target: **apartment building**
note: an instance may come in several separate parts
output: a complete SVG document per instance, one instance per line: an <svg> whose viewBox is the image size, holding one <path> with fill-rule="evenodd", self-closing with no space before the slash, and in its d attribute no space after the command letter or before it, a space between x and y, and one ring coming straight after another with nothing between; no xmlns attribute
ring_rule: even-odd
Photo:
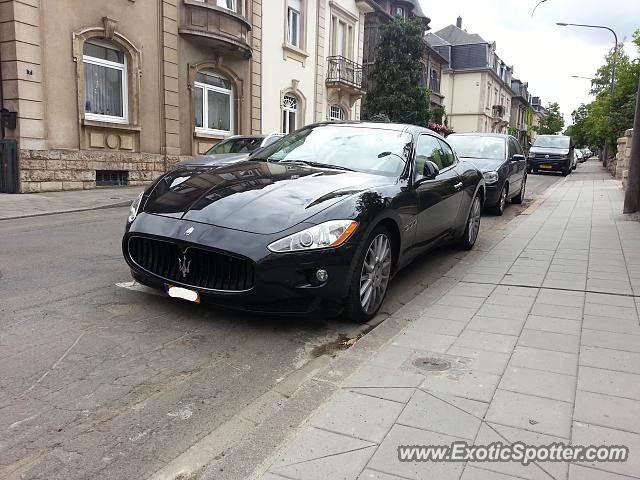
<svg viewBox="0 0 640 480"><path fill-rule="evenodd" d="M511 83L512 95L510 118L510 128L522 145L526 146L531 139L532 124L533 118L533 110L531 107L531 95L528 90L528 83L522 81L518 79L513 78Z"/></svg>
<svg viewBox="0 0 640 480"><path fill-rule="evenodd" d="M531 141L533 141L537 135L536 131L540 124L542 120L546 115L545 109L542 104L542 101L540 97L532 97L531 101L531 105L533 110L532 123L532 136Z"/></svg>
<svg viewBox="0 0 640 480"><path fill-rule="evenodd" d="M513 67L509 66L497 55L495 42L488 42L477 34L470 34L462 29L462 18L458 17L456 25L450 25L436 32L427 33L426 40L446 61L443 71L441 88L450 128L457 132L488 132L507 133L510 119L512 90L511 86Z"/></svg>

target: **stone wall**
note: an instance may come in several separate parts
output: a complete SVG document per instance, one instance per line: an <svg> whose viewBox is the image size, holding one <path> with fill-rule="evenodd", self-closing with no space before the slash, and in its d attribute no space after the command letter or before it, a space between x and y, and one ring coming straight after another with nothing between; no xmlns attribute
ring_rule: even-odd
<svg viewBox="0 0 640 480"><path fill-rule="evenodd" d="M110 152L79 150L59 149L57 150L21 150L19 159L20 177L20 193L26 193L69 190L91 189L96 187L96 170L107 170L128 171L129 185L145 185L150 183L174 164L189 157L185 157L146 153Z"/></svg>
<svg viewBox="0 0 640 480"><path fill-rule="evenodd" d="M623 187L626 190L628 178L628 167L631 155L631 141L633 133L633 128L626 131L624 136L619 138L617 142L617 153L615 158L609 161L608 167L611 174L622 181Z"/></svg>

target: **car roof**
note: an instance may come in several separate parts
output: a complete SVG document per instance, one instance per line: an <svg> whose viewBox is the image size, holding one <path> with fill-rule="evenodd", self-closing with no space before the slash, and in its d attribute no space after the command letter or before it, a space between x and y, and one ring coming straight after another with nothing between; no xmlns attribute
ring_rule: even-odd
<svg viewBox="0 0 640 480"><path fill-rule="evenodd" d="M340 126L349 126L363 128L372 128L396 131L419 134L420 133L430 133L440 138L445 139L441 135L434 131L427 128L410 124L393 123L385 122L355 121L331 121L329 122L320 122L306 126L305 128L327 125L342 127Z"/></svg>
<svg viewBox="0 0 640 480"><path fill-rule="evenodd" d="M453 133L448 136L479 136L490 137L505 138L512 137L512 135L502 133L476 132L469 132L465 133Z"/></svg>

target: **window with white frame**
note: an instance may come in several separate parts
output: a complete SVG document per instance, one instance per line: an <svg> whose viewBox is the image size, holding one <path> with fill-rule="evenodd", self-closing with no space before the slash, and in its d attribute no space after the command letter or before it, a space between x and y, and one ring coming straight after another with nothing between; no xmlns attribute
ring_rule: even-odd
<svg viewBox="0 0 640 480"><path fill-rule="evenodd" d="M85 42L83 50L85 104L85 119L121 123L126 123L128 119L127 66L125 53L113 44L105 41L92 39Z"/></svg>
<svg viewBox="0 0 640 480"><path fill-rule="evenodd" d="M194 98L195 128L196 132L228 135L233 133L234 118L233 111L233 90L231 82L224 77L216 73L208 71L202 71L196 74L194 85Z"/></svg>
<svg viewBox="0 0 640 480"><path fill-rule="evenodd" d="M336 105L332 105L330 108L330 112L329 119L331 121L344 121L346 116L344 111L341 106Z"/></svg>
<svg viewBox="0 0 640 480"><path fill-rule="evenodd" d="M287 17L287 43L292 46L299 48L303 48L302 37L302 0L288 0Z"/></svg>
<svg viewBox="0 0 640 480"><path fill-rule="evenodd" d="M283 121L282 132L286 134L290 133L298 129L298 125L299 103L297 97L290 95L285 95L283 98Z"/></svg>
<svg viewBox="0 0 640 480"><path fill-rule="evenodd" d="M236 11L235 4L235 0L217 0L217 6L231 10L235 12Z"/></svg>
<svg viewBox="0 0 640 480"><path fill-rule="evenodd" d="M407 18L407 12L404 8L400 7L396 7L395 10L395 15L405 19Z"/></svg>
<svg viewBox="0 0 640 480"><path fill-rule="evenodd" d="M331 29L331 54L334 56L339 56L352 59L353 57L354 25L348 22L341 16L333 15L332 18Z"/></svg>

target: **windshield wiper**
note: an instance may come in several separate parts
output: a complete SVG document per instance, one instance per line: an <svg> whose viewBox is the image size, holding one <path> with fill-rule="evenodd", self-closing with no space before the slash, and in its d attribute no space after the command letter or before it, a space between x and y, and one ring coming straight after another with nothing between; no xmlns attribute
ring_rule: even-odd
<svg viewBox="0 0 640 480"><path fill-rule="evenodd" d="M328 168L341 170L346 171L354 171L353 169L346 167L330 164L321 163L317 162L302 160L283 160L277 163L282 163L303 165L320 168Z"/></svg>

